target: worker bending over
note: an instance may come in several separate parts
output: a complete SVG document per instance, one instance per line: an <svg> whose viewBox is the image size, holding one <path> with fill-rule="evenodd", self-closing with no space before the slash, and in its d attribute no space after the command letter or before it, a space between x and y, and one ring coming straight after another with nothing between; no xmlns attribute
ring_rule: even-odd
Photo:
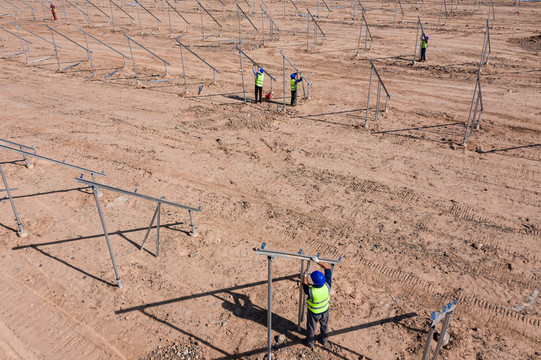
<svg viewBox="0 0 541 360"><path fill-rule="evenodd" d="M291 84L291 106L296 106L297 102L297 86L298 82L302 81L302 76L301 76L297 73L292 73L290 82Z"/></svg>
<svg viewBox="0 0 541 360"><path fill-rule="evenodd" d="M303 278L303 288L306 295L308 295L307 302L307 335L306 342L309 347L314 347L315 333L318 321L320 323L321 329L322 344L325 346L328 341L328 327L329 315L330 293L332 278L331 268L329 264L322 262L316 257L312 257L311 260L320 265L324 270L325 274L319 271L313 271L310 276L314 285L308 285L307 277L308 273L305 271Z"/></svg>
<svg viewBox="0 0 541 360"><path fill-rule="evenodd" d="M252 68L253 72L255 76L255 103L257 103L259 98L259 100L260 104L262 101L262 91L264 80L264 70L265 69L261 68L257 72L255 68Z"/></svg>

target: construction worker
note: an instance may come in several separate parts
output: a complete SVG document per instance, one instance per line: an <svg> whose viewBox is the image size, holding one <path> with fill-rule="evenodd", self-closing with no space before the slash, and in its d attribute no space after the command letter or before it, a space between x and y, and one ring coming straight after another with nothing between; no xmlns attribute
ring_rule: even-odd
<svg viewBox="0 0 541 360"><path fill-rule="evenodd" d="M324 346L328 343L328 325L329 315L330 293L332 278L332 274L330 265L321 261L316 257L312 257L311 260L320 265L324 270L325 274L319 271L315 271L310 274L313 284L312 286L308 285L307 277L308 273L305 271L303 278L303 288L306 295L308 295L307 302L307 334L306 343L310 348L314 347L315 333L318 321L320 323L321 329L322 342Z"/></svg>
<svg viewBox="0 0 541 360"><path fill-rule="evenodd" d="M53 17L55 21L57 20L56 9L55 7L51 2L50 6L51 12Z"/></svg>
<svg viewBox="0 0 541 360"><path fill-rule="evenodd" d="M426 61L426 51L428 44L428 39L430 38L423 33L421 37L421 48L420 61Z"/></svg>
<svg viewBox="0 0 541 360"><path fill-rule="evenodd" d="M290 82L291 84L291 106L296 106L297 102L297 86L298 82L302 81L302 76L301 76L297 73L292 73Z"/></svg>
<svg viewBox="0 0 541 360"><path fill-rule="evenodd" d="M255 102L256 104L259 100L260 104L262 101L262 92L264 80L264 70L265 69L261 68L257 72L255 68L251 69L253 70L255 77Z"/></svg>

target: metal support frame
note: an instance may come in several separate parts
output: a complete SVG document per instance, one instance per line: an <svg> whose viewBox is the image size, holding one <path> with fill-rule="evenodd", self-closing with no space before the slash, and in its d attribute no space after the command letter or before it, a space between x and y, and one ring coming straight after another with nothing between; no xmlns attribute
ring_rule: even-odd
<svg viewBox="0 0 541 360"><path fill-rule="evenodd" d="M521 2L521 0L515 0L514 5L513 15L518 14L519 14Z"/></svg>
<svg viewBox="0 0 541 360"><path fill-rule="evenodd" d="M110 4L111 17L113 29L115 32L115 25L114 16L113 5L120 10L126 15L127 15L130 20L130 26L133 26L133 20L135 20L134 18L121 7L112 0L109 0Z"/></svg>
<svg viewBox="0 0 541 360"><path fill-rule="evenodd" d="M482 52L479 67L479 71L481 71L483 66L488 64L488 62L491 52L490 33L489 20L487 19L486 23L486 27L483 44Z"/></svg>
<svg viewBox="0 0 541 360"><path fill-rule="evenodd" d="M165 71L165 76L169 75L168 74L167 67L170 63L160 57L153 52L137 42L128 36L124 34L122 35L128 39L128 40L130 51L132 61L138 85L140 82L139 77L137 71L133 54L131 43L132 42L139 46L158 59L163 62ZM150 83L176 80L174 79L163 79L159 80L154 80L146 82L142 82L145 83Z"/></svg>
<svg viewBox="0 0 541 360"><path fill-rule="evenodd" d="M440 26L442 26L446 25L446 22L448 17L448 13L446 4L446 0L442 0L442 4L441 5L439 14L438 18L438 22L436 26L436 30L439 30ZM442 17L442 13L444 13L445 17L443 24L440 25L441 17Z"/></svg>
<svg viewBox="0 0 541 360"><path fill-rule="evenodd" d="M160 213L162 204L188 210L190 216L191 236L196 236L197 234L193 220L192 212L202 212L201 207L196 208L175 203L165 200L165 197L157 198L137 193L137 189L133 192L121 189L93 181L86 180L81 177L79 178L75 178L75 181L92 187L98 211L113 264L114 269L118 286L120 288L122 287L121 280L117 269L113 251L110 242L109 235L99 201L98 196L98 189L108 190L157 203L157 207L153 215L151 222L140 249L143 250L150 231L157 218L156 258L159 254L159 245Z"/></svg>
<svg viewBox="0 0 541 360"><path fill-rule="evenodd" d="M182 48L184 48L199 59L200 60L213 70L213 84L216 84L216 73L220 73L220 71L212 66L193 51L183 44L177 39L175 39L178 43L178 45L180 48L182 65L184 78L185 91L186 95L188 92L184 62Z"/></svg>
<svg viewBox="0 0 541 360"><path fill-rule="evenodd" d="M157 22L157 29L160 29L160 26L161 20L158 18L151 12L145 7L137 0L135 0L138 18L139 25L140 29L140 34L143 34L142 30L141 19L140 15L139 8L140 7L153 17Z"/></svg>
<svg viewBox="0 0 541 360"><path fill-rule="evenodd" d="M20 36L20 34L16 34L0 26L0 30L2 30L13 36L17 37L20 41L21 49L22 47L22 52L17 53L9 55L8 57L10 57L24 54L26 63L28 63L27 51L31 50L30 49L29 45L33 43L27 40ZM26 43L27 49L25 50L23 42ZM18 32L18 28L16 28L17 30Z"/></svg>
<svg viewBox="0 0 541 360"><path fill-rule="evenodd" d="M373 63L373 59L370 59L370 63L371 67L369 85L367 102L365 123L364 125L365 129L368 125L368 117L370 110L370 97L372 85L373 72L377 75L378 84L376 102L375 117L374 121L377 121L379 115L380 109L380 105L381 89L385 90L386 96L384 112L387 112L388 101L391 97L384 84L378 72Z"/></svg>
<svg viewBox="0 0 541 360"><path fill-rule="evenodd" d="M417 10L419 10L418 5L418 0L416 0L415 3L414 8ZM424 4L424 0L421 0L421 11L422 9Z"/></svg>
<svg viewBox="0 0 541 360"><path fill-rule="evenodd" d="M373 39L372 35L366 20L364 10L362 13L361 24L359 34L356 56L359 56L361 39L362 39L363 27L364 26L365 27L364 42L364 51L370 50L372 49ZM370 38L370 45L368 48L368 35Z"/></svg>
<svg viewBox="0 0 541 360"><path fill-rule="evenodd" d="M37 10L29 4L22 0L17 0L20 2L29 8L30 8L30 9L32 13L33 20L35 21L37 20L36 17L35 12L36 14Z"/></svg>
<svg viewBox="0 0 541 360"><path fill-rule="evenodd" d="M12 2L8 0L4 0L7 2L11 5L12 5L13 12L13 16L14 16L16 20L17 18L18 11L22 10L18 7Z"/></svg>
<svg viewBox="0 0 541 360"><path fill-rule="evenodd" d="M480 121L482 114L484 110L483 103L482 91L480 79L480 71L478 71L476 80L476 84L474 89L474 93L471 104L468 119L465 128L465 133L462 145L465 146L468 137L472 135L474 128L479 129L480 125Z"/></svg>
<svg viewBox="0 0 541 360"><path fill-rule="evenodd" d="M245 86L244 78L243 65L242 58L243 54L253 65L255 65L258 69L263 67L262 66L256 62L239 48L240 47L236 46L235 47L239 52L240 63L241 71L242 83L243 89L244 103L247 103L247 100ZM265 69L265 74L269 76L271 79L271 95L273 92L273 81L277 82L277 79L273 76L266 70Z"/></svg>
<svg viewBox="0 0 541 360"><path fill-rule="evenodd" d="M404 12L402 7L401 2L400 0L395 0L394 16L393 21L393 26L395 26L396 20L397 9L397 5L399 6L401 14L401 18L399 21L399 23L402 23L404 19Z"/></svg>
<svg viewBox="0 0 541 360"><path fill-rule="evenodd" d="M440 351L443 343L443 340L447 332L450 323L450 319L457 304L457 300L454 300L453 303L449 303L443 306L442 312L433 312L431 316L431 322L423 354L422 360L428 360L430 351L430 346L438 323L443 319L442 328L439 336L437 345L435 351L433 355L432 360L437 360Z"/></svg>
<svg viewBox="0 0 541 360"><path fill-rule="evenodd" d="M313 21L315 25L314 30L314 47L318 46L317 45L317 31L318 29L321 33L323 37L322 38L322 43L323 45L326 36L313 15L311 13L307 7L307 12L308 16L307 17L308 21L307 38L307 49L308 51L310 47L309 43L310 27L310 20L312 20Z"/></svg>
<svg viewBox="0 0 541 360"><path fill-rule="evenodd" d="M304 311L306 303L306 297L303 292L302 279L304 271L304 260L308 261L307 266L307 272L310 268L310 261L313 256L303 255L301 248L298 253L285 252L265 249L267 243L263 243L260 248L255 250L257 255L263 255L267 256L268 264L268 292L267 321L267 359L272 360L272 279L272 264L275 257L280 257L298 260L301 260L301 267L299 287L299 303L298 326L299 331L304 318ZM341 262L342 256L337 260L321 258L319 252L316 257L321 261L332 265L331 271L334 271L334 266Z"/></svg>
<svg viewBox="0 0 541 360"><path fill-rule="evenodd" d="M418 14L417 30L416 35L416 39L414 51L413 60L413 64L415 64L416 60L418 46L419 36L419 30L421 30L421 34L425 34L424 31L422 23L420 19L420 17Z"/></svg>
<svg viewBox="0 0 541 360"><path fill-rule="evenodd" d="M62 37L68 40L79 47L85 50L88 58L92 52L87 48L79 44L63 34L47 25L44 25L51 31L52 41L55 49L55 53L58 65L58 71L60 72L67 69L74 67L82 63L82 61L71 65L64 68L61 67L59 59L58 50L59 47L56 44L54 37L54 33L56 33Z"/></svg>
<svg viewBox="0 0 541 360"><path fill-rule="evenodd" d="M76 9L81 16L82 18L84 23L86 23L87 19L85 19L85 15L88 19L88 15L80 9L74 4L68 0L63 0L65 1L70 5Z"/></svg>
<svg viewBox="0 0 541 360"><path fill-rule="evenodd" d="M104 46L122 56L123 63L123 67L121 68L126 68L126 63L125 59L129 58L117 50L103 42L97 38L89 34L81 29L79 29L83 34L84 36L86 45L89 50L89 47L87 37L88 36L95 40ZM92 60L90 50L88 53L88 57L90 62L93 74L95 77L95 73ZM120 70L121 69L116 69L116 70L104 77L107 78Z"/></svg>
<svg viewBox="0 0 541 360"><path fill-rule="evenodd" d="M317 8L316 17L319 18L326 18L330 17L330 14L332 11L327 4L325 0L321 0L327 10L327 15L323 16L320 16L319 11L319 0L316 0L317 4L316 3Z"/></svg>
<svg viewBox="0 0 541 360"><path fill-rule="evenodd" d="M487 20L491 21L490 27L491 29L494 27L495 19L494 5L493 0L491 0L489 1L488 10L488 16Z"/></svg>
<svg viewBox="0 0 541 360"><path fill-rule="evenodd" d="M366 13L366 10L360 0L353 0L353 22L355 25L356 19L356 8L357 2L361 7L361 13L364 14Z"/></svg>
<svg viewBox="0 0 541 360"><path fill-rule="evenodd" d="M205 37L204 32L203 12L203 10L209 15L214 22L218 25L219 29L219 37L221 37L221 34L222 26L210 13L206 8L202 6L200 2L197 0L196 1L199 6L200 10L201 23L202 35L203 41L211 37L212 36L209 36Z"/></svg>
<svg viewBox="0 0 541 360"><path fill-rule="evenodd" d="M106 17L107 17L107 25L110 21L110 16L107 14L100 8L98 6L94 4L89 0L85 0L85 7L87 2L89 4L96 9L102 14ZM88 7L86 7L87 11L87 15L89 18ZM89 22L90 24L90 21Z"/></svg>
<svg viewBox="0 0 541 360"><path fill-rule="evenodd" d="M473 7L473 11L471 12L475 12L480 9L482 0L475 0L474 3Z"/></svg>
<svg viewBox="0 0 541 360"><path fill-rule="evenodd" d="M170 38L172 38L172 25L170 12L171 8L186 24L186 32L189 32L189 23L184 17L184 16L177 11L176 8L171 5L168 0L165 0L166 3L168 7L167 9L168 13L169 25Z"/></svg>
<svg viewBox="0 0 541 360"><path fill-rule="evenodd" d="M10 201L12 209L14 213L17 222L18 228L17 236L22 237L28 236L24 229L20 219L11 194L11 190L16 190L14 189L10 189L1 164L0 165L0 174L2 178L5 188L3 191L6 191L8 197Z"/></svg>
<svg viewBox="0 0 541 360"><path fill-rule="evenodd" d="M261 11L262 31L262 35L263 45L265 45L265 28L264 15L269 19L270 27L269 25L270 31L270 41L274 40L274 33L273 31L275 27L278 31L278 40L280 40L281 36L281 32L280 28L279 28L271 17L261 5L260 4Z"/></svg>
<svg viewBox="0 0 541 360"><path fill-rule="evenodd" d="M236 4L238 21L239 23L239 43L243 42L242 41L241 34L240 20L241 22L241 14L247 19L253 28L254 30L254 39L257 39L257 35L258 29L249 17L238 4Z"/></svg>
<svg viewBox="0 0 541 360"><path fill-rule="evenodd" d="M304 98L305 100L310 99L310 90L313 86L312 84L302 73L288 57L284 54L283 50L280 51L280 52L283 58L283 105L284 106L280 105L278 106L283 108L284 113L286 110L286 99L285 101L286 95L286 83L285 64L286 59L287 61L295 70L298 73L302 76L303 80L303 92ZM304 82L305 80L308 85L308 90L306 94L304 86Z"/></svg>
<svg viewBox="0 0 541 360"><path fill-rule="evenodd" d="M289 0L290 3L294 6L295 10L295 16L299 15L299 10L297 6L294 2L293 0ZM286 14L286 0L283 0L283 16L285 20Z"/></svg>

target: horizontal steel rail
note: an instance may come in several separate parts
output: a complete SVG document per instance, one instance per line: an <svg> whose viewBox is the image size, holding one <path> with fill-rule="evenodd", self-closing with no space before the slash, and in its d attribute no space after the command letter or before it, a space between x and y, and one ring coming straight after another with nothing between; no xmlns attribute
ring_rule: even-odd
<svg viewBox="0 0 541 360"><path fill-rule="evenodd" d="M117 50L106 44L100 40L86 32L81 29L79 29L83 34L87 35L93 39L97 41L101 44L112 50L120 55L124 58L128 58L130 57L126 56Z"/></svg>
<svg viewBox="0 0 541 360"><path fill-rule="evenodd" d="M236 49L252 62L252 63L260 68L264 68L261 65L256 62L245 53L237 46L235 46ZM276 78L271 75L267 70L265 70L265 74L267 74L272 80L276 81Z"/></svg>
<svg viewBox="0 0 541 360"><path fill-rule="evenodd" d="M301 260L311 260L313 256L303 255L303 254L287 252L272 250L265 249L266 243L263 243L261 247L255 250L256 254L269 256L272 257L283 257ZM323 262L335 265L340 263L341 257L336 260L324 258L320 258L318 255L318 259Z"/></svg>
<svg viewBox="0 0 541 360"><path fill-rule="evenodd" d="M36 151L35 150L33 146L28 146L16 143L8 140L2 139L0 139L1 142L4 142L14 146L16 146L20 148L23 148Z"/></svg>
<svg viewBox="0 0 541 360"><path fill-rule="evenodd" d="M218 73L220 73L220 71L215 68L190 49L185 45L181 43L178 39L174 39L180 44L176 46L181 46L187 50L203 62L208 66L214 71Z"/></svg>
<svg viewBox="0 0 541 360"><path fill-rule="evenodd" d="M135 191L133 192L121 189L111 186L80 178L75 178L76 181L86 185L116 192L131 196L158 203L184 209L190 211L198 212L202 212L201 207L197 208L192 207L179 204L168 201L161 198L157 198L149 196L136 193Z"/></svg>
<svg viewBox="0 0 541 360"><path fill-rule="evenodd" d="M6 146L0 144L0 149L10 150L21 154L50 162L60 165L68 167L81 171L96 175L107 176L102 172L97 171L91 170L81 167L67 163L65 161L60 161L36 154L35 152L33 153L13 148Z"/></svg>

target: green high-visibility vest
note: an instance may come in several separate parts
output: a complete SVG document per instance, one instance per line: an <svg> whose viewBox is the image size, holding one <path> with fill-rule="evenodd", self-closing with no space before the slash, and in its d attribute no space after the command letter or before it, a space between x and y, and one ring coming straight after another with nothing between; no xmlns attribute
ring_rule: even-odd
<svg viewBox="0 0 541 360"><path fill-rule="evenodd" d="M291 86L291 91L296 91L297 89L297 81L296 79L292 79L290 80Z"/></svg>
<svg viewBox="0 0 541 360"><path fill-rule="evenodd" d="M264 74L262 73L258 73L256 78L255 85L259 87L261 87L263 86L264 78Z"/></svg>
<svg viewBox="0 0 541 360"><path fill-rule="evenodd" d="M426 49L427 47L427 41L423 39L421 45L422 48Z"/></svg>
<svg viewBox="0 0 541 360"><path fill-rule="evenodd" d="M307 304L308 310L315 314L319 314L324 312L329 309L330 297L330 288L327 282L323 286L318 288L314 287L309 287L309 296L307 300Z"/></svg>

